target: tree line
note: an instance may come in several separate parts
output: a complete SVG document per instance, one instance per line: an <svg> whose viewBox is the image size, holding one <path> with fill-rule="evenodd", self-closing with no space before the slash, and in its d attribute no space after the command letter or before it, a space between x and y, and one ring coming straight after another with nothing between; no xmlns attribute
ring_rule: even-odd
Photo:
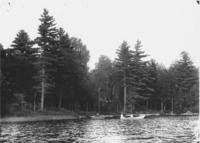
<svg viewBox="0 0 200 143"><path fill-rule="evenodd" d="M99 62L96 64L96 68L91 72L91 78L101 96L100 100L105 111L109 108L113 111L120 112L151 111L156 111L160 110L161 113L166 112L174 112L178 113L187 111L198 112L199 99L199 71L197 67L195 67L188 53L184 51L180 53L180 59L176 61L168 68L152 59L151 60L147 60L148 55L142 49L142 45L140 40L138 40L132 49L125 40L124 40L117 50L117 58L112 62L108 57L103 55L99 58ZM127 109L127 111L123 111L122 109ZM126 105L126 108L122 107Z"/></svg>
<svg viewBox="0 0 200 143"><path fill-rule="evenodd" d="M38 35L35 39L31 40L27 32L23 30L19 31L12 43L11 48L5 49L0 44L1 56L0 72L1 94L1 113L3 116L19 112L40 111L48 109L66 109L76 111L82 110L85 111L97 111L102 113L111 112L122 112L124 106L126 106L127 112L150 110L161 110L161 112L166 112L170 111L181 112L188 110L197 112L198 108L198 99L199 89L198 70L193 64L187 52L181 52L179 60L173 63L168 69L159 64L154 60L146 60L147 55L141 48L142 46L141 41L137 40L133 50L125 40L117 50L117 57L113 62L105 55L100 56L98 62L93 70L89 71L87 64L89 60L89 51L79 38L70 37L64 29L56 27L55 18L49 15L49 13L45 8L40 18L40 24L38 28Z"/></svg>

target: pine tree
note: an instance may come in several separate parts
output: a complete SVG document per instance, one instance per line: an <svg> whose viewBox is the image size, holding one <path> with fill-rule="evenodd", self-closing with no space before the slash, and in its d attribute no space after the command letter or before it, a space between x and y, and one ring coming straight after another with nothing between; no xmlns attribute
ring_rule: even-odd
<svg viewBox="0 0 200 143"><path fill-rule="evenodd" d="M196 82L198 80L196 76L195 75L195 68L187 52L183 51L182 53L181 51L181 59L175 63L174 67L175 81L176 91L178 94L178 99L176 101L176 105L179 107L176 107L180 110L183 110L183 107L188 107L191 105L188 105L186 98L190 95L189 92L192 87Z"/></svg>
<svg viewBox="0 0 200 143"><path fill-rule="evenodd" d="M31 54L32 54L33 50L31 48L33 44L33 43L30 39L28 34L23 30L20 30L17 34L17 35L14 41L12 42L13 44L11 45L14 49L19 51L21 55L28 56Z"/></svg>
<svg viewBox="0 0 200 143"><path fill-rule="evenodd" d="M138 102L140 102L140 104L144 104L144 99L146 102L146 107L148 107L148 102L149 98L153 91L153 90L150 85L149 87L151 81L153 77L150 76L151 74L150 68L148 66L148 61L146 61L143 59L149 55L146 55L144 51L141 50L142 44L141 46L141 41L137 40L136 44L135 45L134 50L131 51L132 57L131 56L130 71L130 79L131 89L130 93L129 98L132 99L133 103ZM131 108L135 108L132 106L136 106L133 104L131 104Z"/></svg>
<svg viewBox="0 0 200 143"><path fill-rule="evenodd" d="M58 108L60 109L62 106L63 95L65 94L66 86L69 85L70 79L70 74L71 76L70 70L72 69L68 67L72 67L69 65L74 63L72 62L73 58L73 48L71 47L71 43L69 37L67 33L65 33L64 29L60 28L59 27L58 32L57 39L56 52L55 54L57 58L57 64L54 66L57 70L55 76L56 82L55 86L58 97Z"/></svg>
<svg viewBox="0 0 200 143"><path fill-rule="evenodd" d="M157 69L156 65L157 67L155 60L151 59L153 60L150 60L147 64L147 74L148 74L146 82L147 82L146 94L147 93L149 94L147 95L151 98L149 99L153 99L152 97L156 95L156 90L157 74ZM147 109L149 105L148 104L148 100L147 103Z"/></svg>
<svg viewBox="0 0 200 143"><path fill-rule="evenodd" d="M127 87L130 83L130 65L132 56L130 50L129 51L129 46L126 41L122 41L124 42L122 43L117 51L118 58L116 60L117 63L116 64L118 68L118 72L120 72L123 78L122 79L123 86L124 98L124 114L126 111L126 109Z"/></svg>
<svg viewBox="0 0 200 143"><path fill-rule="evenodd" d="M38 68L38 73L36 77L35 75L35 79L38 83L39 81L39 85L35 87L37 90L41 95L41 110L45 109L44 108L44 99L46 94L50 94L53 86L54 86L53 76L50 75L55 72L55 68L53 66L57 60L54 54L54 53L56 49L55 47L56 45L55 39L57 35L57 31L55 27L55 22L53 17L49 15L49 13L45 8L42 15L40 19L41 23L38 29L39 35L40 36L36 38L36 43L38 44L40 53L38 53L39 57L38 56L38 61L36 64L37 70Z"/></svg>
<svg viewBox="0 0 200 143"><path fill-rule="evenodd" d="M141 50L142 44L141 46L141 41L138 40L136 43L135 48L133 52L133 55L131 65L131 76L132 78L131 83L135 92L140 96L147 97L148 97L148 93L146 93L147 88L148 76L149 76L148 74L147 65L147 61L143 61L143 58L147 57L147 56L144 51Z"/></svg>
<svg viewBox="0 0 200 143"><path fill-rule="evenodd" d="M16 66L12 68L14 68L16 69L15 74L13 77L15 77L16 89L18 89L14 92L23 93L27 101L31 101L33 99L31 95L33 94L33 90L32 87L34 83L33 79L32 78L34 74L35 71L32 64L34 60L34 54L36 51L36 50L32 48L33 43L30 39L28 35L24 30L20 30L17 34L17 35L12 44L13 50L15 54L15 58L16 58L15 62L17 62Z"/></svg>
<svg viewBox="0 0 200 143"><path fill-rule="evenodd" d="M16 69L17 61L14 54L13 49L3 49L1 52L1 69L3 77L2 78L2 86L1 90L2 96L1 100L2 106L2 116L6 115L6 114L8 111L6 107L7 105L12 103L14 99L13 93L16 91L16 80L15 82L14 78L16 74L15 69Z"/></svg>

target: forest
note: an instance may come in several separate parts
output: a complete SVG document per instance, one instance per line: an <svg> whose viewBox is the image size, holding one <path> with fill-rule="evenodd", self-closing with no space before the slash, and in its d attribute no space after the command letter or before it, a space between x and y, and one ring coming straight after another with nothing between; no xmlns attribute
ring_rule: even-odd
<svg viewBox="0 0 200 143"><path fill-rule="evenodd" d="M116 49L116 57L113 61L108 57L104 55L99 56L99 61L95 64L95 69L89 70L88 63L90 56L87 47L80 38L70 37L66 31L62 28L57 27L54 17L49 14L48 10L44 9L43 13L39 19L40 23L38 30L38 37L31 39L25 30L20 30L11 44L10 48L5 48L0 43L0 79L1 89L0 87L1 116L14 115L19 112L32 112L48 110L59 110L63 109L76 112L81 111L87 112L112 113L147 111L158 111L162 113L170 113L168 112L182 113L187 111L198 112L199 100L199 69L193 63L190 56L186 51L182 51L178 60L174 61L168 69L164 65L157 63L154 59L146 60L150 56L142 50L142 42L138 39L132 48L127 42L122 39L122 43ZM122 111L124 106L126 106L126 111ZM124 105L124 97L127 101Z"/></svg>

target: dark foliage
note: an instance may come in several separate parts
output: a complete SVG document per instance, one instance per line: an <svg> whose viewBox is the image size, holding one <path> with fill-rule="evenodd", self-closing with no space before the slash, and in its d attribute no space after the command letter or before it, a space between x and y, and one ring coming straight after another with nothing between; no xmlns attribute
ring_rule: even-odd
<svg viewBox="0 0 200 143"><path fill-rule="evenodd" d="M199 70L193 64L187 52L182 52L180 59L173 64L168 69L163 66L158 64L155 60L145 60L147 56L141 48L142 46L141 41L138 40L133 51L126 41L121 44L117 50L117 58L112 62L109 57L102 55L96 65L95 69L89 72L87 64L90 57L87 48L80 39L73 37L69 37L68 33L62 28L57 28L53 16L50 16L48 11L45 8L41 16L38 31L39 36L32 41L24 30L20 30L17 34L10 48L6 49L0 44L0 91L1 115L12 115L18 112L42 110L55 108L60 111L63 108L70 110L98 111L102 113L113 112L133 112L141 110L154 110L164 112L184 112L189 110L194 112L198 112L199 80Z"/></svg>

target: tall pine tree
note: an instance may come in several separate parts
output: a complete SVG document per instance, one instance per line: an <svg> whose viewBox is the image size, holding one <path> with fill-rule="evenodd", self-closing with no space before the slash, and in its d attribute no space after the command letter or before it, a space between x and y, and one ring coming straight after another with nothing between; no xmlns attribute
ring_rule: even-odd
<svg viewBox="0 0 200 143"><path fill-rule="evenodd" d="M37 91L41 94L41 105L40 109L43 110L44 108L44 103L45 95L50 94L52 91L52 87L53 87L55 83L54 82L53 76L50 75L55 72L55 68L53 66L57 60L54 54L56 47L55 49L56 44L55 39L57 35L57 31L55 27L55 21L53 17L49 15L49 13L45 8L41 16L40 21L41 23L38 29L39 35L40 36L36 38L36 42L38 45L39 46L38 61L36 65L38 70L38 73L36 77L35 75L35 79L38 83L38 86L36 86Z"/></svg>
<svg viewBox="0 0 200 143"><path fill-rule="evenodd" d="M58 100L57 105L60 110L63 106L62 105L63 99L64 97L62 96L66 95L66 89L69 90L69 88L68 88L71 80L70 79L72 72L73 69L70 69L72 68L73 62L72 63L73 57L73 48L71 47L71 43L68 34L61 28L59 28L58 31L57 39L56 52L55 54L57 58L57 64L54 66L57 70L55 76L55 83L56 81L55 87L57 98ZM68 67L72 67L70 68Z"/></svg>
<svg viewBox="0 0 200 143"><path fill-rule="evenodd" d="M120 72L122 77L123 90L124 100L124 113L126 113L126 108L127 92L127 88L130 83L130 68L131 60L132 56L129 48L130 48L127 42L126 41L122 41L124 42L122 43L117 51L118 58L116 60L116 64L118 68L118 71L116 72Z"/></svg>
<svg viewBox="0 0 200 143"><path fill-rule="evenodd" d="M147 57L147 56L144 51L141 50L142 45L140 41L138 39L135 45L133 52L132 50L131 66L130 64L131 71L130 75L131 79L131 83L132 91L131 98L137 100L141 99L142 103L140 104L143 104L143 100L148 100L150 95L149 89L151 91L152 89L148 86L148 82L151 80L149 75L150 73L147 66L148 61L145 61L144 58Z"/></svg>
<svg viewBox="0 0 200 143"><path fill-rule="evenodd" d="M34 54L36 51L36 50L32 48L33 43L30 39L28 35L24 30L20 30L17 34L17 35L12 44L13 50L14 51L17 63L15 68L16 68L15 72L16 72L14 77L15 77L16 86L16 90L15 92L23 93L27 101L31 101L33 99L31 95L33 95L33 91L32 86L34 85L34 81L32 78L34 75L35 70L34 69L32 64L34 60Z"/></svg>
<svg viewBox="0 0 200 143"><path fill-rule="evenodd" d="M184 107L186 107L186 108L190 106L187 101L188 98L187 97L191 95L189 93L194 84L196 84L196 83L198 79L196 75L195 68L192 61L191 60L188 53L184 51L180 53L181 57L180 60L176 62L173 66L175 76L175 80L176 92L178 95L176 98L175 103L178 110L184 110L183 106Z"/></svg>

